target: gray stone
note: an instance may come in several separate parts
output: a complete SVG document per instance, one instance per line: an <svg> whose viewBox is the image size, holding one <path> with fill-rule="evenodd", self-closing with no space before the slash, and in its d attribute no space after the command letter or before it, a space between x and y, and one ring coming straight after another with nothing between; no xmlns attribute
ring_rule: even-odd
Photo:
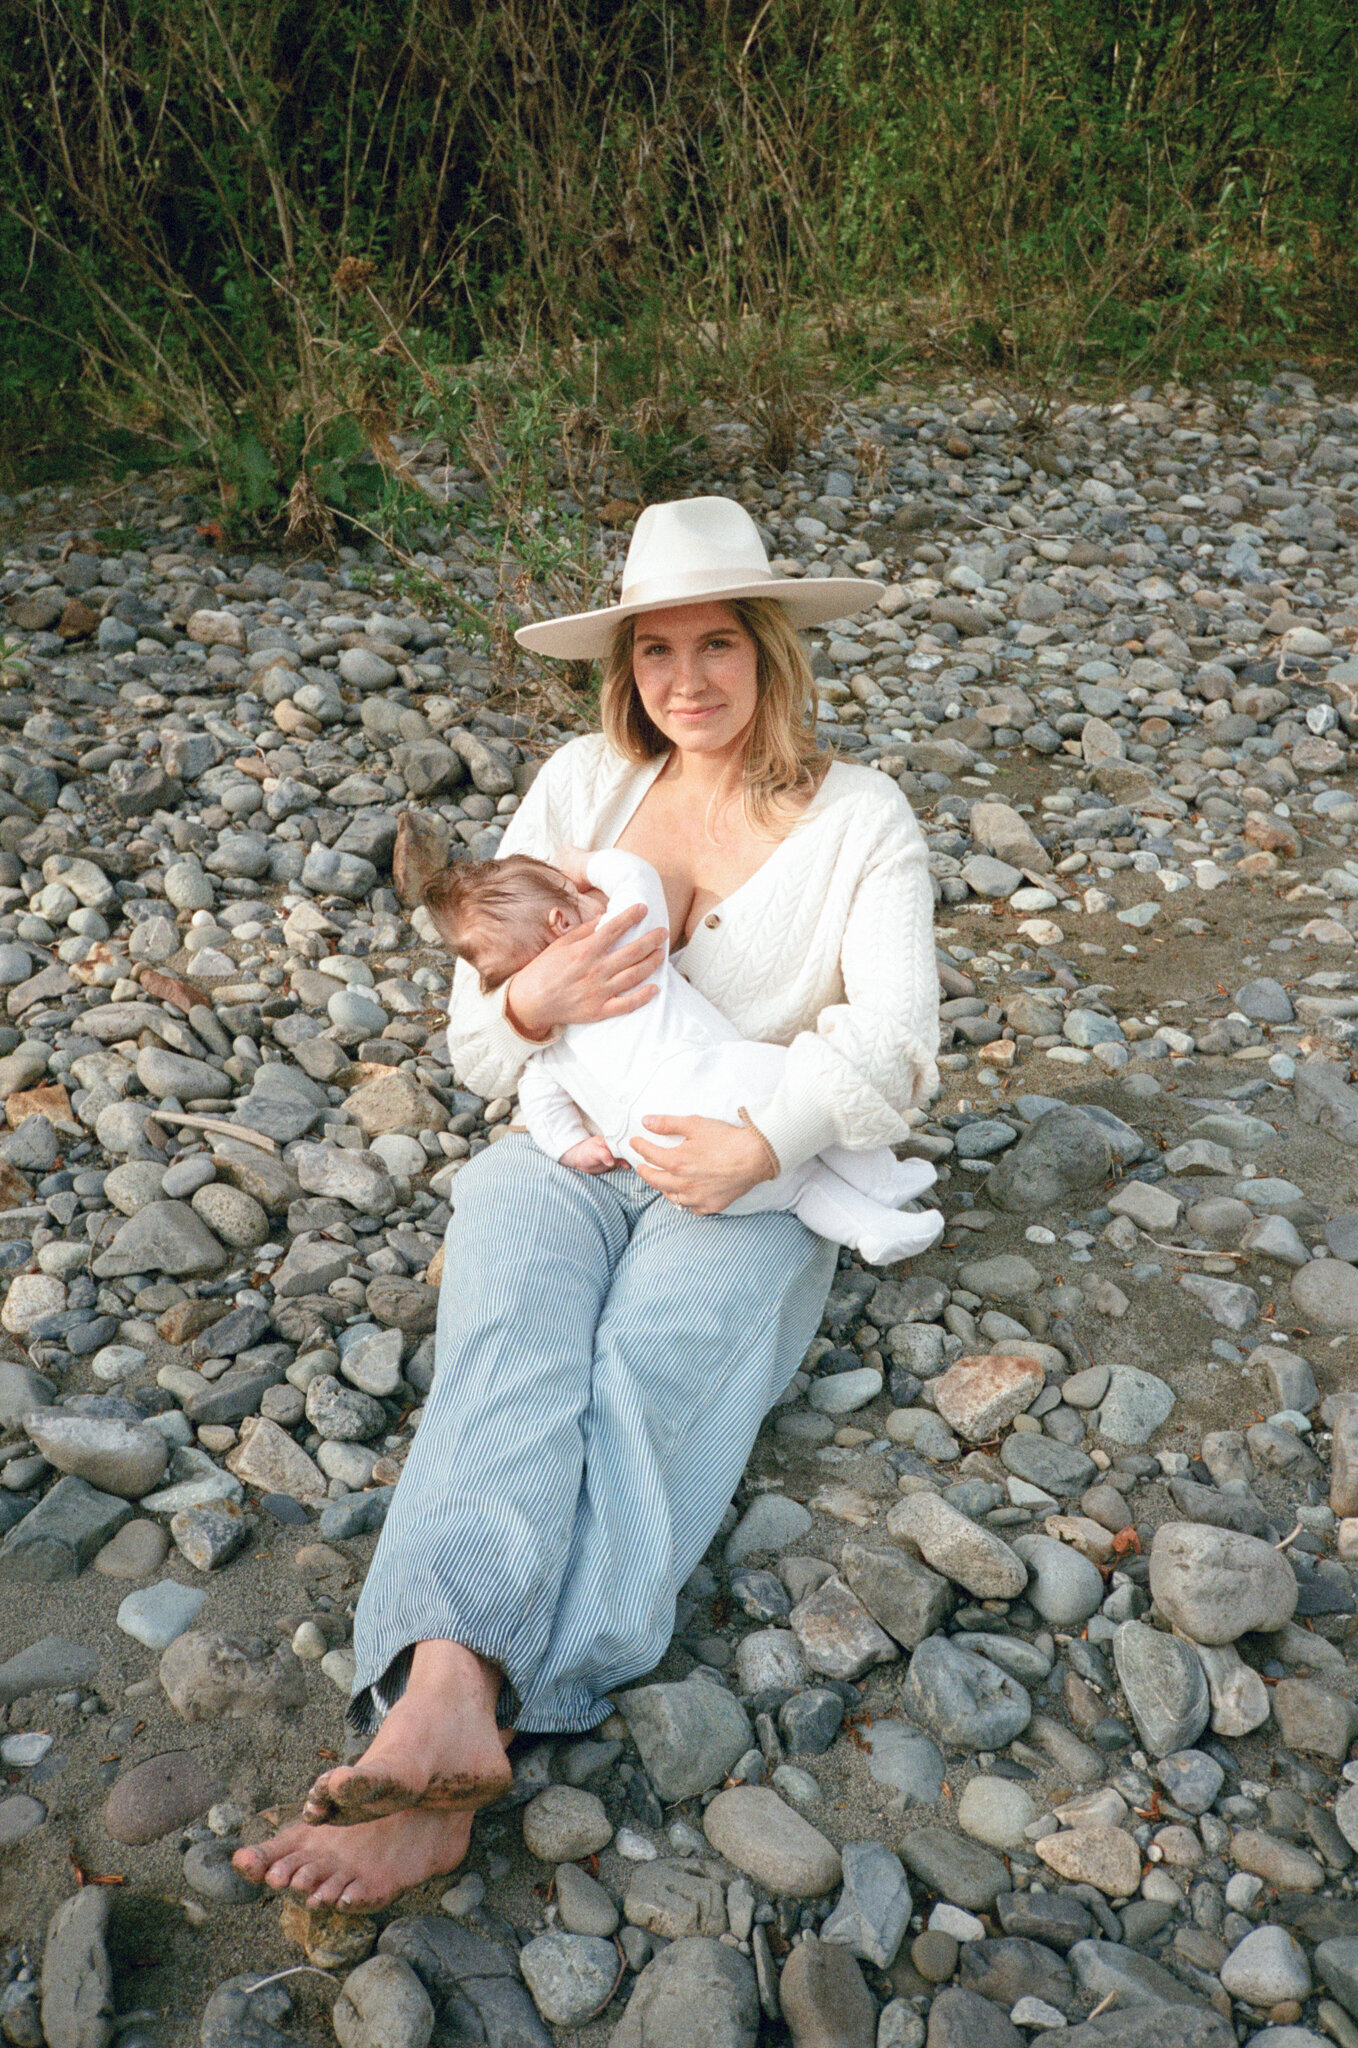
<svg viewBox="0 0 1358 2048"><path fill-rule="evenodd" d="M1264 977L1249 982L1237 991L1234 998L1234 1007L1244 1015L1254 1021L1271 1024L1287 1024L1295 1020L1293 1006L1283 986L1275 979Z"/></svg>
<svg viewBox="0 0 1358 2048"><path fill-rule="evenodd" d="M1223 1988L1233 1997L1258 2008L1267 2009L1284 2000L1304 2000L1311 1992L1311 1976L1304 1950L1291 1934L1279 1926L1257 1927L1234 1947L1219 1972Z"/></svg>
<svg viewBox="0 0 1358 2048"><path fill-rule="evenodd" d="M306 1413L308 1421L325 1439L343 1442L366 1442L387 1429L387 1415L380 1402L355 1388L346 1386L332 1374L321 1374L311 1381L306 1390Z"/></svg>
<svg viewBox="0 0 1358 2048"><path fill-rule="evenodd" d="M902 1706L945 1746L971 1751L1001 1749L1027 1726L1032 1710L1029 1695L1022 1685L987 1659L958 1648L944 1636L932 1636L914 1652L901 1691Z"/></svg>
<svg viewBox="0 0 1358 2048"><path fill-rule="evenodd" d="M320 895L338 895L356 901L367 899L378 884L378 871L372 862L357 855L343 853L316 842L308 850L300 878L304 886Z"/></svg>
<svg viewBox="0 0 1358 2048"><path fill-rule="evenodd" d="M1185 2003L1139 2002L1099 2014L1077 2025L1035 2035L1029 2048L1231 2048L1236 2038L1228 2022L1207 2006L1190 2006Z"/></svg>
<svg viewBox="0 0 1358 2048"><path fill-rule="evenodd" d="M780 1494L770 1492L758 1495L746 1511L726 1542L724 1556L727 1567L734 1567L752 1555L780 1550L804 1536L813 1526L813 1518L804 1506Z"/></svg>
<svg viewBox="0 0 1358 2048"><path fill-rule="evenodd" d="M752 1632L741 1640L736 1651L737 1689L746 1696L772 1691L798 1691L808 1683L808 1668L797 1638L789 1629L769 1628Z"/></svg>
<svg viewBox="0 0 1358 2048"><path fill-rule="evenodd" d="M1058 1497L1066 1497L1083 1491L1095 1481L1097 1467L1086 1455L1050 1437L1030 1432L1015 1433L1005 1439L999 1455L1004 1466L1019 1477Z"/></svg>
<svg viewBox="0 0 1358 2048"><path fill-rule="evenodd" d="M716 1851L776 1896L819 1897L839 1883L842 1868L839 1854L819 1832L767 1787L746 1785L718 1793L705 1810L703 1827Z"/></svg>
<svg viewBox="0 0 1358 2048"><path fill-rule="evenodd" d="M725 1778L733 1765L753 1744L753 1729L743 1709L728 1691L707 1681L695 1679L679 1684L654 1684L619 1694L618 1705L658 1795L668 1804L697 1797Z"/></svg>
<svg viewBox="0 0 1358 2048"><path fill-rule="evenodd" d="M301 1667L289 1649L281 1647L265 1660L225 1635L193 1632L181 1635L162 1653L158 1677L172 1705L184 1721L194 1723L224 1715L234 1719L305 1704L306 1691Z"/></svg>
<svg viewBox="0 0 1358 2048"><path fill-rule="evenodd" d="M245 1973L226 1980L214 1991L203 2010L199 2036L200 2048L297 2048L296 2037L280 2031L277 2023L291 2012L292 1996L286 1983L272 1982L259 1973Z"/></svg>
<svg viewBox="0 0 1358 2048"><path fill-rule="evenodd" d="M229 1905L259 1902L262 1895L259 1887L251 1884L232 1866L233 1844L221 1841L194 1842L185 1854L183 1866L184 1879L190 1889L216 1904Z"/></svg>
<svg viewBox="0 0 1358 2048"><path fill-rule="evenodd" d="M1129 1621L1119 1624L1113 1639L1114 1662L1137 1728L1147 1749L1157 1757L1192 1746L1207 1726L1211 1702L1203 1667L1190 1645L1142 1623Z"/></svg>
<svg viewBox="0 0 1358 2048"><path fill-rule="evenodd" d="M945 1773L943 1754L932 1739L906 1723L889 1717L874 1718L872 1725L862 1736L868 1769L874 1780L899 1794L908 1804L933 1805L940 1800Z"/></svg>
<svg viewBox="0 0 1358 2048"><path fill-rule="evenodd" d="M192 1209L224 1245L236 1250L254 1251L267 1242L270 1235L267 1213L263 1206L244 1191L221 1182L213 1182L198 1189L192 1198Z"/></svg>
<svg viewBox="0 0 1358 2048"><path fill-rule="evenodd" d="M1100 1408L1098 1430L1106 1440L1118 1446L1133 1447L1145 1444L1168 1418L1175 1404L1174 1390L1159 1377L1142 1369L1124 1365L1111 1367L1108 1389Z"/></svg>
<svg viewBox="0 0 1358 2048"><path fill-rule="evenodd" d="M673 2048L679 2042L701 2042L704 2048L755 2048L760 2018L760 2003L755 1971L747 1957L714 1939L674 1941L648 1963L639 1975L624 2014L610 2036L608 2048Z"/></svg>
<svg viewBox="0 0 1358 2048"><path fill-rule="evenodd" d="M114 1785L104 1806L103 1826L117 1842L135 1846L145 1845L189 1825L206 1813L214 1797L214 1782L199 1756L187 1751L172 1751L149 1758L123 1773Z"/></svg>
<svg viewBox="0 0 1358 2048"><path fill-rule="evenodd" d="M727 1932L727 1913L724 1888L718 1879L661 1859L632 1866L623 1903L627 1922L669 1940L706 1936L718 1937Z"/></svg>
<svg viewBox="0 0 1358 2048"><path fill-rule="evenodd" d="M615 1933L619 1924L618 1910L608 1892L575 1863L564 1863L556 1869L554 1878L556 1903L561 1924L571 1933L610 1937ZM639 1865L637 1871L653 1869L653 1865Z"/></svg>
<svg viewBox="0 0 1358 2048"><path fill-rule="evenodd" d="M14 1794L0 1799L0 1853L16 1846L44 1824L46 1817L46 1809L41 1802L24 1794Z"/></svg>
<svg viewBox="0 0 1358 2048"><path fill-rule="evenodd" d="M1150 1585L1155 1602L1170 1622L1195 1641L1211 1645L1230 1643L1248 1631L1281 1629L1295 1612L1298 1595L1297 1582L1284 1553L1254 1537L1199 1524L1170 1522L1156 1530L1150 1557Z"/></svg>
<svg viewBox="0 0 1358 2048"><path fill-rule="evenodd" d="M1347 1333L1358 1329L1358 1269L1339 1258L1314 1259L1292 1276L1290 1290L1297 1313L1310 1328L1328 1333Z"/></svg>
<svg viewBox="0 0 1358 2048"><path fill-rule="evenodd" d="M35 1410L52 1405L57 1390L52 1381L28 1366L7 1360L0 1360L0 1431L7 1435L20 1429Z"/></svg>
<svg viewBox="0 0 1358 2048"><path fill-rule="evenodd" d="M1032 1798L1022 1785L1004 1779L982 1775L970 1779L962 1794L957 1810L958 1823L972 1838L1003 1853L1023 1846L1025 1829L1037 1818L1037 1809Z"/></svg>
<svg viewBox="0 0 1358 2048"><path fill-rule="evenodd" d="M204 1590L184 1586L173 1580L165 1580L154 1585L136 1590L125 1597L117 1611L117 1624L124 1632L154 1651L164 1650L192 1626L208 1597Z"/></svg>
<svg viewBox="0 0 1358 2048"><path fill-rule="evenodd" d="M574 1862L604 1849L612 1838L613 1831L601 1799L586 1790L563 1785L551 1785L526 1804L523 1811L523 1833L525 1846L536 1859L552 1864Z"/></svg>
<svg viewBox="0 0 1358 2048"><path fill-rule="evenodd" d="M82 1686L95 1677L99 1663L98 1653L88 1646L72 1642L54 1634L46 1636L8 1658L0 1667L0 1708L19 1698Z"/></svg>
<svg viewBox="0 0 1358 2048"><path fill-rule="evenodd" d="M1189 1749L1164 1755L1157 1763L1155 1773L1172 1802L1192 1814L1201 1814L1209 1809L1220 1792L1226 1774L1218 1760L1200 1750Z"/></svg>
<svg viewBox="0 0 1358 2048"><path fill-rule="evenodd" d="M1281 1741L1287 1750L1325 1756L1338 1763L1344 1760L1358 1731L1358 1705L1345 1696L1310 1681L1290 1677L1281 1679L1271 1689L1271 1705Z"/></svg>
<svg viewBox="0 0 1358 2048"><path fill-rule="evenodd" d="M1009 1936L963 1942L959 1956L959 1976L962 1987L1008 2010L1022 1999L1037 1999L1058 2014L1072 2012L1076 2002L1071 1972L1043 1942Z"/></svg>
<svg viewBox="0 0 1358 2048"><path fill-rule="evenodd" d="M380 1953L370 1957L349 1974L331 2012L331 2023L342 2048L427 2048L434 2028L434 2012L431 2000L413 1969L399 1956ZM225 1845L210 1845L221 1851Z"/></svg>
<svg viewBox="0 0 1358 2048"><path fill-rule="evenodd" d="M1179 1283L1182 1289L1199 1301L1211 1318L1222 1327L1237 1332L1245 1329L1258 1317L1259 1301L1254 1290L1240 1283L1214 1278L1208 1275L1186 1273L1180 1275Z"/></svg>
<svg viewBox="0 0 1358 2048"><path fill-rule="evenodd" d="M1076 1943L1068 1954L1078 1988L1085 1996L1097 2002L1112 1994L1116 2002L1128 2006L1157 2006L1194 2007L1200 2003L1198 1996L1160 1964L1128 1947L1109 1942L1093 1940Z"/></svg>
<svg viewBox="0 0 1358 2048"><path fill-rule="evenodd" d="M1028 1601L1047 1622L1059 1627L1078 1627L1101 1607L1106 1588L1097 1566L1070 1545L1048 1536L1018 1536L1012 1547L1029 1569Z"/></svg>
<svg viewBox="0 0 1358 2048"><path fill-rule="evenodd" d="M552 2025L579 2027L608 2001L618 1972L618 1955L611 1941L550 1930L528 1941L519 1954L519 1966L541 2016Z"/></svg>
<svg viewBox="0 0 1358 2048"><path fill-rule="evenodd" d="M159 1201L144 1207L121 1226L106 1250L95 1258L92 1269L99 1278L115 1278L132 1273L164 1273L176 1278L205 1277L220 1272L227 1263L227 1253L220 1242L187 1203Z"/></svg>
<svg viewBox="0 0 1358 2048"><path fill-rule="evenodd" d="M324 1143L298 1144L292 1162L304 1193L333 1197L367 1215L383 1217L399 1204L396 1184L372 1155Z"/></svg>
<svg viewBox="0 0 1358 2048"><path fill-rule="evenodd" d="M912 1649L943 1626L955 1602L949 1581L901 1550L870 1549L852 1542L844 1544L840 1564L840 1576L873 1618L903 1647Z"/></svg>
<svg viewBox="0 0 1358 2048"><path fill-rule="evenodd" d="M248 1538L249 1526L240 1507L234 1502L223 1500L188 1506L171 1517L170 1534L179 1551L195 1569L204 1572L216 1570L239 1552Z"/></svg>
<svg viewBox="0 0 1358 2048"><path fill-rule="evenodd" d="M842 1945L827 1943L809 1931L793 1949L784 1965L779 1985L779 2006L791 2036L792 2048L874 2048L876 2033L876 2005L850 1952Z"/></svg>
<svg viewBox="0 0 1358 2048"><path fill-rule="evenodd" d="M841 1850L843 1889L832 1914L821 1926L821 1940L846 1946L852 1953L886 1970L894 1959L906 1931L912 1910L912 1899L905 1871L898 1857L879 1841L847 1842Z"/></svg>
<svg viewBox="0 0 1358 2048"><path fill-rule="evenodd" d="M832 1576L793 1608L789 1620L810 1669L838 1680L856 1679L875 1665L895 1661L899 1648L837 1576Z"/></svg>
<svg viewBox="0 0 1358 2048"><path fill-rule="evenodd" d="M87 1885L62 1902L48 1924L42 1967L42 2026L48 2048L105 2048L113 2032L112 1975L104 1943L111 1903L108 1888Z"/></svg>
<svg viewBox="0 0 1358 2048"><path fill-rule="evenodd" d="M166 1439L149 1426L46 1408L31 1414L27 1425L29 1434L48 1462L61 1472L73 1475L104 1492L135 1500L153 1490L163 1476L168 1460Z"/></svg>
<svg viewBox="0 0 1358 2048"><path fill-rule="evenodd" d="M992 1206L1018 1215L1056 1208L1103 1185L1109 1176L1112 1158L1110 1143L1097 1126L1075 1109L1064 1105L1041 1114L991 1171L986 1183L986 1196Z"/></svg>
<svg viewBox="0 0 1358 2048"><path fill-rule="evenodd" d="M887 1531L895 1540L915 1546L930 1566L980 1599L1013 1599L1027 1583L1027 1570L1010 1546L938 1496L920 1491L897 1502L887 1516Z"/></svg>
<svg viewBox="0 0 1358 2048"><path fill-rule="evenodd" d="M997 2005L962 1987L948 1987L935 1994L929 2013L926 2048L1019 2048L1023 2038Z"/></svg>
<svg viewBox="0 0 1358 2048"><path fill-rule="evenodd" d="M138 1079L147 1093L159 1101L172 1096L182 1102L196 1098L222 1100L229 1099L233 1092L233 1083L228 1076L206 1062L174 1053L156 1045L142 1048L137 1057L136 1070Z"/></svg>
<svg viewBox="0 0 1358 2048"><path fill-rule="evenodd" d="M128 1501L96 1490L78 1477L64 1476L0 1543L0 1583L52 1583L77 1576L132 1514Z"/></svg>

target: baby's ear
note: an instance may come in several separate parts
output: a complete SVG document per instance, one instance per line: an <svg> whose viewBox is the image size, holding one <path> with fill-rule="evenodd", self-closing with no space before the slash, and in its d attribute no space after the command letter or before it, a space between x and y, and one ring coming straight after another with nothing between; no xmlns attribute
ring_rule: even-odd
<svg viewBox="0 0 1358 2048"><path fill-rule="evenodd" d="M578 913L574 918L561 904L554 904L548 912L547 921L548 928L553 938L559 938L569 931L574 929L579 921Z"/></svg>

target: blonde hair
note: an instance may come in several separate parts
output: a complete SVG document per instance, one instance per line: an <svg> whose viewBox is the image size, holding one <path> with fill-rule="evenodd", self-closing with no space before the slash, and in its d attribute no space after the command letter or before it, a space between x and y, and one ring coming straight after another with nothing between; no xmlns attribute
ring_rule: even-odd
<svg viewBox="0 0 1358 2048"><path fill-rule="evenodd" d="M815 727L816 688L803 644L780 603L769 598L722 600L755 644L757 701L742 760L742 797L750 825L767 833L789 828L822 778L830 758L817 739ZM648 717L633 678L634 617L620 623L604 665L600 696L601 729L614 750L639 766L669 750L670 743Z"/></svg>

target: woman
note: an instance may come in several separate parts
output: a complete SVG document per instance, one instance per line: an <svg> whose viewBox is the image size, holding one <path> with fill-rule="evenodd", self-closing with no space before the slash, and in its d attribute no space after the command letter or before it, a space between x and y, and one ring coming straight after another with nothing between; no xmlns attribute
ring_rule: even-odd
<svg viewBox="0 0 1358 2048"><path fill-rule="evenodd" d="M837 1142L859 1150L901 1139L907 1112L936 1087L937 991L925 846L907 802L885 776L826 759L814 737L814 683L795 629L858 611L882 586L847 578L798 582L774 577L753 522L737 503L712 497L649 508L637 523L617 606L521 629L521 643L554 656L604 658L600 735L571 741L547 762L506 832L502 850L551 858L561 845L624 847L659 870L682 971L748 1036L789 1046L784 1081L737 1126L701 1118L651 1118L634 1142L644 1168L574 1173L511 1133L458 1175L439 1307L436 1377L357 1608L352 1726L376 1736L359 1764L320 1777L297 1825L235 1857L245 1875L343 1909L371 1906L460 1862L475 1811L507 1790L509 1731L586 1732L609 1714L608 1690L653 1668L672 1636L676 1594L714 1538L763 1419L797 1368L820 1321L836 1251L787 1213L714 1218L757 1183ZM450 1047L459 1079L486 1096L511 1096L530 1053L564 1027L637 1008L666 935L620 932L628 918L576 927L489 996L460 962L451 1000Z"/></svg>

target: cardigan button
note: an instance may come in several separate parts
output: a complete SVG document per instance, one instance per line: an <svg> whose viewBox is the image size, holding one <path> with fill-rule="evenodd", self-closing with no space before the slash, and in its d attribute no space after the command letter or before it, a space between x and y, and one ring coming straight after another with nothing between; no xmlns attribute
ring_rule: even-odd
<svg viewBox="0 0 1358 2048"><path fill-rule="evenodd" d="M721 920L719 915L716 912L708 914L704 920L706 928L711 929L715 929L719 927Z"/></svg>

